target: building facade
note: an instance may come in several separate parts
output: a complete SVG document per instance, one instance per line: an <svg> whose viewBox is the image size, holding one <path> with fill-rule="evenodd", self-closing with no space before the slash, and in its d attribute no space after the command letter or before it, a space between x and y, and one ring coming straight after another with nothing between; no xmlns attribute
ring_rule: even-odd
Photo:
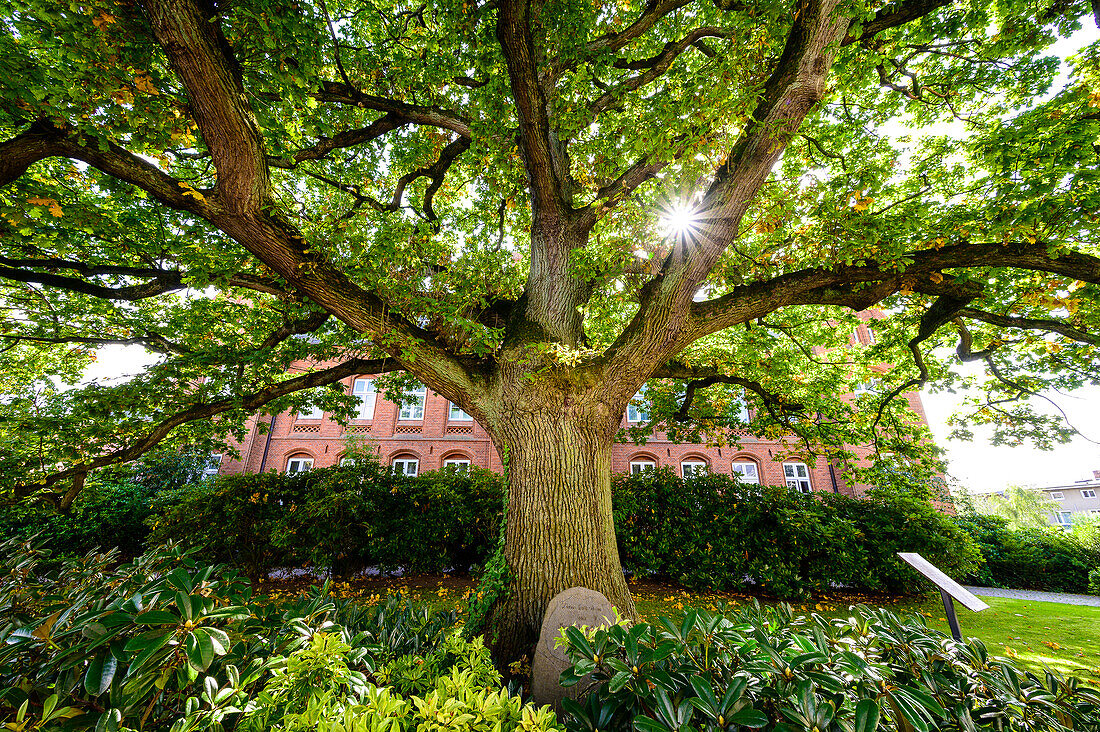
<svg viewBox="0 0 1100 732"><path fill-rule="evenodd" d="M374 385L374 375L366 374L344 380L344 389L358 398L358 414L346 425L338 424L330 415L316 412L253 417L247 437L238 447L240 458L225 457L218 470L221 474L298 471L337 465L347 458L349 444L356 443L375 452L380 462L410 476L451 466L478 466L500 472L503 464L486 430L457 406L426 388L407 393L403 408L383 398ZM739 444L721 447L673 442L662 432L657 432L643 445L620 443L613 448L613 471L636 472L650 468L670 468L683 477L699 471L727 474L737 473L743 482L786 486L805 492L829 492L858 497L866 487L847 483L837 468L822 460L815 462L801 456L794 441L761 439L740 430ZM648 419L640 407L632 404L623 416L622 427L626 428ZM852 343L871 343L873 335L865 323L852 334ZM927 423L918 393L905 395L914 412ZM849 446L859 457L866 457L870 450Z"/></svg>
<svg viewBox="0 0 1100 732"><path fill-rule="evenodd" d="M1100 517L1100 470L1094 470L1092 478L1081 480L1071 484L1042 487L1037 490L1052 501L1052 507L1049 519L1051 524L1067 529L1071 528L1078 517Z"/></svg>

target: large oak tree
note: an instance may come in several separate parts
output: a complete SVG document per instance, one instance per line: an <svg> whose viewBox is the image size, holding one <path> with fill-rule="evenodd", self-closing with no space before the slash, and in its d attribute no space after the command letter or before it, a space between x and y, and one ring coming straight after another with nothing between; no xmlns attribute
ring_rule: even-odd
<svg viewBox="0 0 1100 732"><path fill-rule="evenodd" d="M954 383L942 345L986 366L985 394L968 419L1000 423L1005 439L1055 440L1070 428L1030 409L1028 396L1096 381L1100 274L1096 231L1100 50L1088 46L1070 66L1045 54L1054 40L1092 22L1085 0L472 0L417 3L400 0L15 0L0 31L0 283L5 374L0 466L12 496L72 503L90 469L136 457L165 439L209 444L240 428L248 414L311 401L346 413L348 397L327 386L354 374L402 370L465 409L484 425L509 463L506 558L514 591L494 615L498 658L516 657L530 646L549 598L572 584L600 589L627 615L634 610L617 557L611 517L610 456L625 407L648 380L652 423L692 438L729 439L743 400L753 407L751 429L853 469L840 444L873 444L879 451L917 459L927 448L898 396L926 382ZM139 344L162 355L158 366L128 382L64 390L48 377L76 367L109 342ZM856 311L878 308L872 346L847 347ZM854 400L837 396L873 379L877 388ZM693 220L684 227L666 225L687 209ZM289 372L302 359L329 366Z"/></svg>

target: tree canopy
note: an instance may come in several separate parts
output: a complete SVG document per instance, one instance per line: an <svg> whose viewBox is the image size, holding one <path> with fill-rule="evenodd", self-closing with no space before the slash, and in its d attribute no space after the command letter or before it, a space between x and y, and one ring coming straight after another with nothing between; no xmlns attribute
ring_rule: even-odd
<svg viewBox="0 0 1100 732"><path fill-rule="evenodd" d="M1004 439L1049 443L1068 434L1067 424L1031 411L1029 396L1096 382L1100 269L1096 234L1100 48L1087 46L1062 69L1048 47L1079 28L1088 4L1063 0L854 0L447 1L434 3L262 0L220 4L198 0L18 0L7 9L0 39L0 346L5 364L0 429L8 439L0 468L17 495L63 496L69 480L90 467L135 457L165 438L214 445L253 412L314 400L336 409L348 401L334 390L300 392L350 375L403 368L492 427L485 401L494 380L510 369L602 382L620 405L651 378L651 417L692 438L719 439L742 401L752 404L757 434L799 434L809 447L876 441L884 451L916 455L921 444L896 396L925 382L954 383L941 345L986 364L985 398L966 419L997 424ZM150 372L122 384L60 390L99 344L137 343L163 356ZM856 310L880 308L872 346L848 347ZM336 365L303 373L287 370L302 358ZM872 380L876 386L853 403L837 396Z"/></svg>

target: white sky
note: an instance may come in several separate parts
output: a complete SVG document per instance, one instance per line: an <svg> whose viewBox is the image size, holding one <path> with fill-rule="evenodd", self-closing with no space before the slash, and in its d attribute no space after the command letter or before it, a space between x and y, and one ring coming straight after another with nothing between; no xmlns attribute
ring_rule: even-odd
<svg viewBox="0 0 1100 732"><path fill-rule="evenodd" d="M946 439L950 429L945 422L963 398L963 394L929 394L926 390L921 394L931 428L938 445L947 450L949 476L971 492L988 492L1002 489L1011 484L1041 486L1072 483L1092 476L1092 470L1100 470L1100 445L1079 436L1070 443L1047 451L1039 450L1029 445L1014 447L990 445L991 429L974 428L975 440L970 442ZM1066 413L1074 426L1087 438L1100 442L1100 388L1092 387L1067 395L1051 395Z"/></svg>

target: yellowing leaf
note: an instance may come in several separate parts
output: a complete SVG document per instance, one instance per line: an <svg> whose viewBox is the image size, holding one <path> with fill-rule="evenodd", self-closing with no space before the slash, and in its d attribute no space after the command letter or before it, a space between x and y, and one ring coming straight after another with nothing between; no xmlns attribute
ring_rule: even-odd
<svg viewBox="0 0 1100 732"><path fill-rule="evenodd" d="M55 217L59 217L63 216L63 211L58 201L51 198L40 198L36 197L28 199L28 203L38 206L43 206L48 208L50 214Z"/></svg>
<svg viewBox="0 0 1100 732"><path fill-rule="evenodd" d="M50 637L52 629L56 622L62 611L57 611L42 622L42 624L32 632L32 636L39 640L46 640Z"/></svg>
<svg viewBox="0 0 1100 732"><path fill-rule="evenodd" d="M182 195L191 197L199 201L204 201L205 197L199 192L193 188L190 184L183 182L179 182L179 185L183 191Z"/></svg>
<svg viewBox="0 0 1100 732"><path fill-rule="evenodd" d="M139 91L153 95L159 94L159 92L153 84L151 78L144 75L138 74L133 78L134 86Z"/></svg>
<svg viewBox="0 0 1100 732"><path fill-rule="evenodd" d="M932 272L929 277L932 282L938 284L942 282L944 278L942 274L937 272Z"/></svg>
<svg viewBox="0 0 1100 732"><path fill-rule="evenodd" d="M102 28L105 25L116 22L116 17L105 12L101 12L100 15L92 20L94 26L98 29Z"/></svg>

